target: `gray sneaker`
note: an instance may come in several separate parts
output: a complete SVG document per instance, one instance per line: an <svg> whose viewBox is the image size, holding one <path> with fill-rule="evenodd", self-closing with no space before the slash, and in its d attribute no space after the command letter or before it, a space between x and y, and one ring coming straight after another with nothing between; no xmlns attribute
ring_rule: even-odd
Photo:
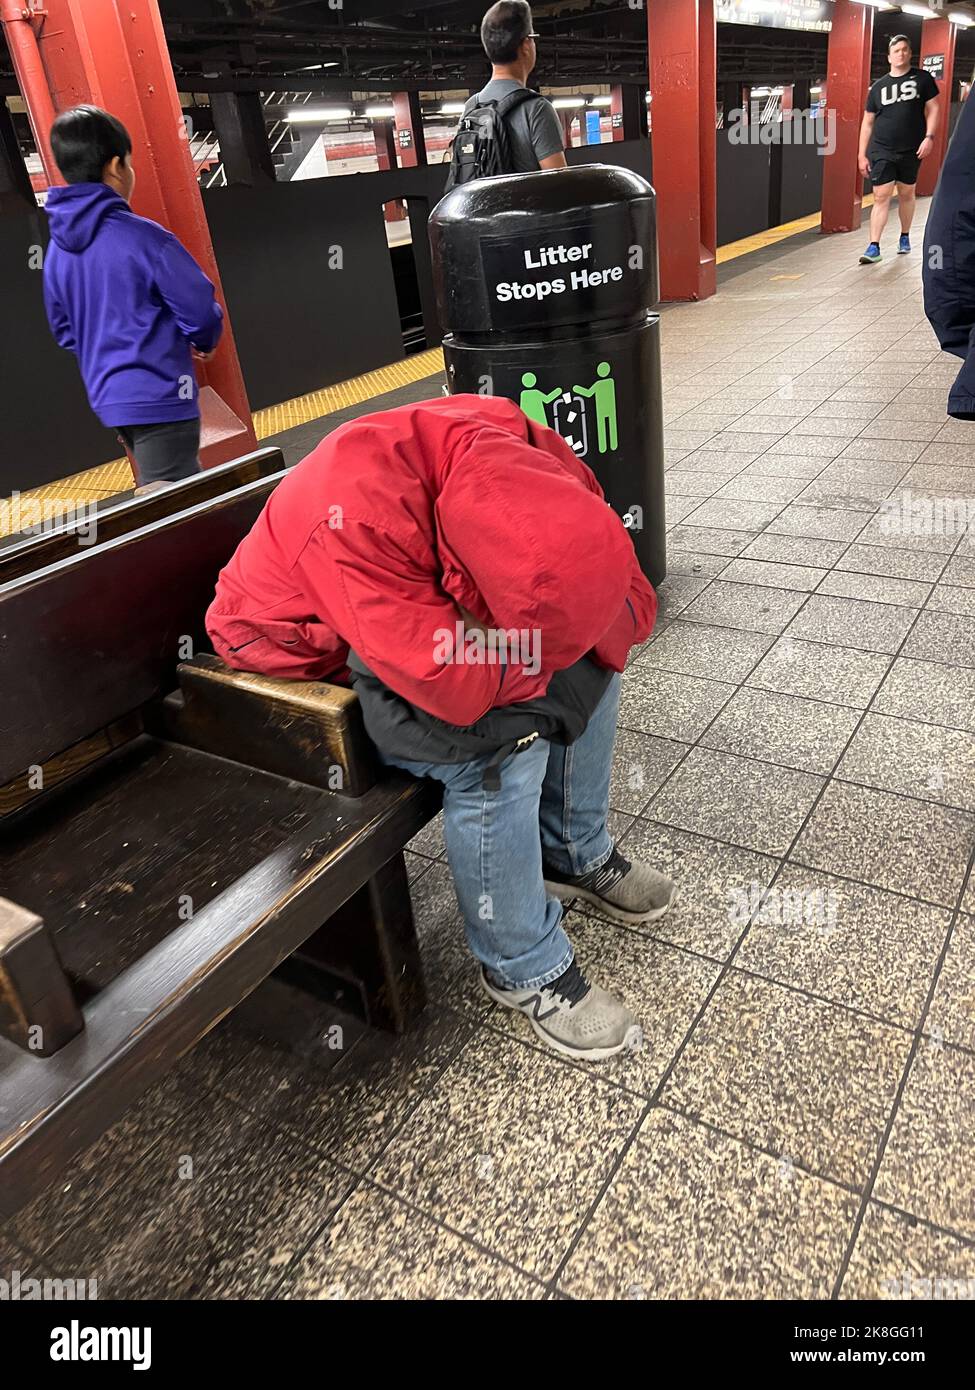
<svg viewBox="0 0 975 1390"><path fill-rule="evenodd" d="M669 910L676 896L677 887L669 877L640 862L629 862L614 845L612 855L603 866L585 875L570 877L548 867L544 869L546 889L561 901L567 903L580 898L598 908L607 916L622 923L634 925L658 920Z"/></svg>
<svg viewBox="0 0 975 1390"><path fill-rule="evenodd" d="M481 984L487 994L498 1003L525 1014L536 1034L559 1054L584 1060L603 1060L627 1050L638 1051L643 1043L643 1030L634 1014L612 995L587 981L574 961L558 979L543 987L534 989L507 988L496 985L482 966L480 973Z"/></svg>

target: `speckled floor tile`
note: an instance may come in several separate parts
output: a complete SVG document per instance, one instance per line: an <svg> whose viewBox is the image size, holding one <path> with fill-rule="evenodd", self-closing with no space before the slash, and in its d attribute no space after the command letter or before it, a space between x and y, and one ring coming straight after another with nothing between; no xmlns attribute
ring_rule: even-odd
<svg viewBox="0 0 975 1390"><path fill-rule="evenodd" d="M877 515L869 519L857 538L859 544L875 547L918 553L940 554L946 557L953 549L958 537L934 533L929 534L923 531L916 533L901 527L894 531L890 517Z"/></svg>
<svg viewBox="0 0 975 1390"><path fill-rule="evenodd" d="M858 511L793 503L778 515L768 528L771 533L797 537L837 541L853 541L863 529L866 519L863 513Z"/></svg>
<svg viewBox="0 0 975 1390"><path fill-rule="evenodd" d="M764 853L784 855L823 784L822 778L765 763L700 748L693 750L647 809L647 817L691 832L709 835Z"/></svg>
<svg viewBox="0 0 975 1390"><path fill-rule="evenodd" d="M920 615L901 653L905 657L943 662L971 667L975 665L975 618L943 613L924 611Z"/></svg>
<svg viewBox="0 0 975 1390"><path fill-rule="evenodd" d="M808 481L821 471L828 461L818 454L806 455L795 453L777 455L763 454L745 467L741 476L762 477L802 478Z"/></svg>
<svg viewBox="0 0 975 1390"><path fill-rule="evenodd" d="M286 1264L312 1237L352 1186L350 1176L297 1138L247 1116L223 1100L213 1096L187 1121L174 1127L126 1177L55 1248L51 1256L59 1266L96 1270L100 1297L148 1298L265 1297L279 1280Z"/></svg>
<svg viewBox="0 0 975 1390"><path fill-rule="evenodd" d="M658 605L658 620L670 620L683 610L704 590L710 581L706 578L696 578L687 576L669 575L656 590Z"/></svg>
<svg viewBox="0 0 975 1390"><path fill-rule="evenodd" d="M843 456L858 459L872 459L912 463L920 457L925 447L924 441L903 440L891 437L873 438L858 436L844 449Z"/></svg>
<svg viewBox="0 0 975 1390"><path fill-rule="evenodd" d="M917 1026L950 921L950 912L794 865L787 865L777 880L767 902L754 917L735 961L736 966L912 1029Z"/></svg>
<svg viewBox="0 0 975 1390"><path fill-rule="evenodd" d="M673 526L681 522L698 508L700 498L676 497L671 495L665 497L665 518L668 526Z"/></svg>
<svg viewBox="0 0 975 1390"><path fill-rule="evenodd" d="M443 835L443 816L441 812L432 820L408 843L408 847L412 852L434 859L441 857L445 852L445 845Z"/></svg>
<svg viewBox="0 0 975 1390"><path fill-rule="evenodd" d="M852 571L860 574L896 578L928 583L936 581L944 568L945 556L921 551L900 550L875 544L864 544L855 541L836 563L836 571Z"/></svg>
<svg viewBox="0 0 975 1390"><path fill-rule="evenodd" d="M831 782L801 835L791 858L799 863L952 908L956 902L975 841L975 818L966 813L852 784Z"/></svg>
<svg viewBox="0 0 975 1390"><path fill-rule="evenodd" d="M14 1236L42 1256L77 1223L85 1220L95 1204L117 1185L123 1183L145 1153L173 1127L179 1127L194 1113L206 1091L203 1085L194 1085L185 1065L180 1072L172 1074L153 1087L138 1101L104 1135L63 1170L45 1191L10 1220L10 1229Z"/></svg>
<svg viewBox="0 0 975 1390"><path fill-rule="evenodd" d="M873 708L876 712L907 718L911 717L975 733L975 669L930 662L898 658L894 663L874 702Z"/></svg>
<svg viewBox="0 0 975 1390"><path fill-rule="evenodd" d="M629 859L642 861L672 878L678 887L677 898L666 916L640 930L676 945L719 960L725 960L741 934L747 920L741 904L756 898L771 880L778 866L778 860L663 824L636 818L619 844L622 851ZM588 914L600 916L595 909L582 905Z"/></svg>
<svg viewBox="0 0 975 1390"><path fill-rule="evenodd" d="M849 1011L733 970L721 983L661 1095L665 1103L821 1175L857 1187L867 1180L909 1051L910 1035Z"/></svg>
<svg viewBox="0 0 975 1390"><path fill-rule="evenodd" d="M667 563L668 576L685 576L709 579L715 577L724 570L728 562L722 557L668 546Z"/></svg>
<svg viewBox="0 0 975 1390"><path fill-rule="evenodd" d="M808 480L796 477L763 475L747 475L741 474L721 484L715 491L716 500L727 498L736 500L783 504L789 502L807 486Z"/></svg>
<svg viewBox="0 0 975 1390"><path fill-rule="evenodd" d="M610 791L610 806L620 811L637 815L687 751L685 744L626 729L617 731Z"/></svg>
<svg viewBox="0 0 975 1390"><path fill-rule="evenodd" d="M927 583L886 576L870 575L837 569L826 575L817 588L817 593L821 595L920 608L925 602L933 587Z"/></svg>
<svg viewBox="0 0 975 1390"><path fill-rule="evenodd" d="M793 1299L828 1298L857 1214L855 1200L843 1190L663 1108L652 1109L563 1272L559 1286L576 1299Z"/></svg>
<svg viewBox="0 0 975 1390"><path fill-rule="evenodd" d="M814 505L850 509L869 515L877 511L890 492L888 484L868 483L855 479L835 480L822 476L810 481L796 497L796 505Z"/></svg>
<svg viewBox="0 0 975 1390"><path fill-rule="evenodd" d="M847 598L824 597L817 594L811 596L786 631L790 638L855 647L870 651L892 654L896 652L915 618L914 611L889 604L873 603Z"/></svg>
<svg viewBox="0 0 975 1390"><path fill-rule="evenodd" d="M748 678L747 685L778 692L783 695L802 695L857 709L865 709L882 680L890 663L889 657L877 652L859 652L845 646L826 645L821 642L802 642L787 636L781 637Z"/></svg>
<svg viewBox="0 0 975 1390"><path fill-rule="evenodd" d="M715 494L733 475L726 471L718 473L695 470L682 470L681 462L666 470L665 483L666 495L687 498L706 498Z"/></svg>
<svg viewBox="0 0 975 1390"><path fill-rule="evenodd" d="M461 1233L471 1237L540 1278L551 1277L639 1119L644 1102L587 1071L489 1029L478 1032L399 1132L370 1176Z"/></svg>
<svg viewBox="0 0 975 1390"><path fill-rule="evenodd" d="M704 746L743 756L770 761L801 771L828 774L836 764L860 717L856 711L840 706L743 686L735 695L700 739Z"/></svg>
<svg viewBox="0 0 975 1390"><path fill-rule="evenodd" d="M944 1042L968 1048L975 1053L975 917L962 913L957 918L925 1026L928 1033Z"/></svg>
<svg viewBox="0 0 975 1390"><path fill-rule="evenodd" d="M842 1300L876 1300L919 1301L971 1299L975 1291L975 1248L953 1236L936 1230L910 1217L871 1201L868 1205L839 1295Z"/></svg>
<svg viewBox="0 0 975 1390"><path fill-rule="evenodd" d="M944 583L940 583L935 586L927 607L929 611L948 613L975 618L975 588L948 585Z"/></svg>
<svg viewBox="0 0 975 1390"><path fill-rule="evenodd" d="M785 591L812 592L828 572L822 568L791 563L777 563L739 558L730 562L722 577L722 582L768 587Z"/></svg>
<svg viewBox="0 0 975 1390"><path fill-rule="evenodd" d="M732 530L686 525L679 525L671 532L669 543L676 547L683 547L714 555L731 557L737 555L754 540L756 532L752 530Z"/></svg>
<svg viewBox="0 0 975 1390"><path fill-rule="evenodd" d="M943 575L943 580L947 583L959 586L975 587L975 558L964 554L959 554L951 558Z"/></svg>
<svg viewBox="0 0 975 1390"><path fill-rule="evenodd" d="M649 666L642 661L626 671L623 678L619 721L621 726L670 739L694 741L733 693L736 686L729 683L701 679Z"/></svg>
<svg viewBox="0 0 975 1390"><path fill-rule="evenodd" d="M326 1070L313 1060L255 1041L223 1078L224 1093L251 1113L292 1129L299 1137L350 1168L361 1170L374 1158L405 1115L469 1036L469 1026L449 1012L431 1006L404 1037L371 1030L337 1066ZM484 1002L478 1016L485 1017L495 1006L474 985L471 959L462 940L464 973L456 972L470 987L473 1010L477 994ZM457 988L434 994L428 977L430 996L438 1002L464 1007Z"/></svg>
<svg viewBox="0 0 975 1390"><path fill-rule="evenodd" d="M500 1300L531 1301L545 1298L545 1286L372 1184L363 1181L286 1279L277 1296L292 1300Z"/></svg>
<svg viewBox="0 0 975 1390"><path fill-rule="evenodd" d="M670 625L659 637L652 640L641 659L641 663L652 667L675 671L681 674L737 683L741 682L773 644L774 637L767 635L678 620Z"/></svg>
<svg viewBox="0 0 975 1390"><path fill-rule="evenodd" d="M639 1019L644 1029L644 1045L639 1051L626 1053L598 1064L598 1076L650 1098L719 974L720 964L692 955L646 933L656 933L657 922L634 930L608 921L587 905L580 904L581 909L568 912L563 922L578 961L589 979L623 1000ZM513 1011L500 1009L492 1016L492 1026L528 1043L537 1040L526 1017ZM579 1063L588 1074L591 1064Z"/></svg>
<svg viewBox="0 0 975 1390"><path fill-rule="evenodd" d="M852 437L848 434L843 436L815 436L790 433L774 444L767 452L766 457L787 457L795 455L805 458L819 457L825 462L837 457L843 450Z"/></svg>
<svg viewBox="0 0 975 1390"><path fill-rule="evenodd" d="M782 563L791 566L827 568L837 562L847 548L846 541L834 541L802 536L781 535L770 532L765 532L744 549L741 555L741 560Z"/></svg>
<svg viewBox="0 0 975 1390"><path fill-rule="evenodd" d="M975 734L918 721L870 713L865 718L835 773L838 778L975 812Z"/></svg>
<svg viewBox="0 0 975 1390"><path fill-rule="evenodd" d="M705 591L684 609L683 620L689 622L699 622L738 629L774 634L779 634L793 618L804 602L804 595L791 589L775 588L765 585L728 583L721 579L711 582Z"/></svg>
<svg viewBox="0 0 975 1390"><path fill-rule="evenodd" d="M875 1184L874 1196L939 1226L975 1239L975 1055L923 1038L915 1056Z"/></svg>
<svg viewBox="0 0 975 1390"><path fill-rule="evenodd" d="M684 513L689 525L697 527L759 530L773 520L781 510L781 503L772 503L713 498L698 505L692 513Z"/></svg>
<svg viewBox="0 0 975 1390"><path fill-rule="evenodd" d="M432 861L420 855L405 850L404 855L407 871L408 882L412 883L431 867Z"/></svg>

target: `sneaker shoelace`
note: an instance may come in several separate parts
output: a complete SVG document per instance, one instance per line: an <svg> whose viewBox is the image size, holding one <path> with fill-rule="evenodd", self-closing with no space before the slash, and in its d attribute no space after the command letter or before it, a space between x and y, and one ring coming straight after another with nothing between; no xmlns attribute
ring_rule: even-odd
<svg viewBox="0 0 975 1390"><path fill-rule="evenodd" d="M585 978L576 962L574 961L558 979L552 982L547 988L566 1002L570 1008L580 1001L589 993L591 986Z"/></svg>

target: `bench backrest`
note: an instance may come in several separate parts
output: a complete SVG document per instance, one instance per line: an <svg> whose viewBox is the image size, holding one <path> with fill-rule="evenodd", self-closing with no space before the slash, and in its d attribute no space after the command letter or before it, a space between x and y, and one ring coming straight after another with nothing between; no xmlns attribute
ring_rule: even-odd
<svg viewBox="0 0 975 1390"><path fill-rule="evenodd" d="M81 548L89 549L163 518L246 484L279 472L286 466L281 449L268 447L227 462L161 489L138 496L128 495L99 502L87 515L68 515L34 534L0 540L0 585L74 554Z"/></svg>
<svg viewBox="0 0 975 1390"><path fill-rule="evenodd" d="M284 472L251 483L21 578L0 588L0 786L176 687L176 665L207 645L203 621L219 572L253 524Z"/></svg>

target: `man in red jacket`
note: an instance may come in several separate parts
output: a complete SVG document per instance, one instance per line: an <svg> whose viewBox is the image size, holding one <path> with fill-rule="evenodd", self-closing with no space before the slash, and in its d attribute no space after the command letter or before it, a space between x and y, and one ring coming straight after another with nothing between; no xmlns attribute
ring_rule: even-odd
<svg viewBox="0 0 975 1390"><path fill-rule="evenodd" d="M479 961L481 984L493 1000L526 1013L536 1033L562 1054L597 1060L641 1044L640 1023L623 1003L583 978L561 923L562 904L580 898L614 920L637 925L664 915L676 891L669 878L620 854L606 827L621 672L631 646L650 636L656 611L656 597L638 565L630 538L590 471L556 433L528 418L508 399L456 396L371 415L334 431L282 481L220 578L206 624L217 653L234 668L298 679L333 679L350 671L367 728L385 763L443 782L446 847L471 948Z"/></svg>

